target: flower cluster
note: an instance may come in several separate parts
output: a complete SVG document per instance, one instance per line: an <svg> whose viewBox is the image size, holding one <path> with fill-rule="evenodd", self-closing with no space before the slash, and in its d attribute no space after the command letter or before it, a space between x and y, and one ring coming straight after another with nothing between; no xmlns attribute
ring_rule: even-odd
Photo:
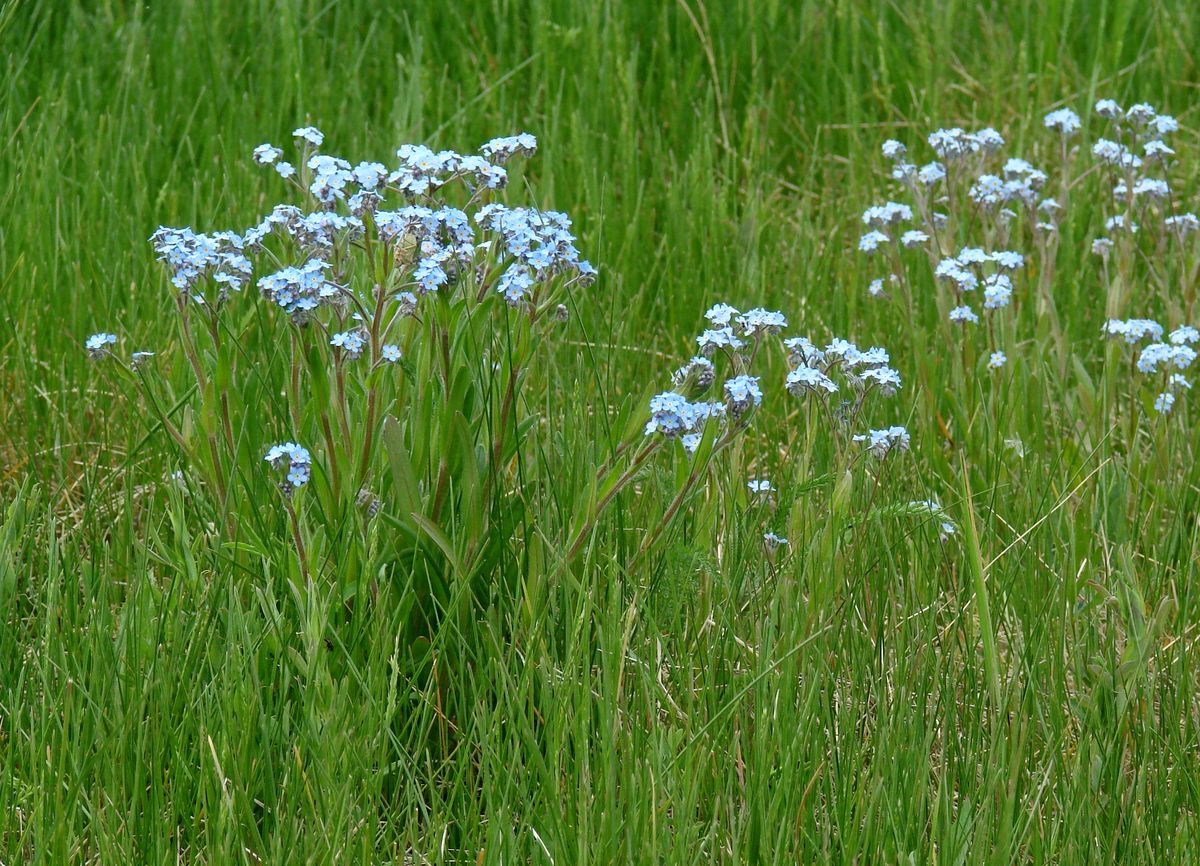
<svg viewBox="0 0 1200 866"><path fill-rule="evenodd" d="M1053 211L1058 205L1053 199L1042 199L1041 194L1047 180L1047 175L1024 159L1013 158L1006 161L999 175L987 173L978 176L968 190L968 198L986 211L994 211L1010 204L1031 211ZM1016 214L1011 211L1001 211L1000 216L1011 220Z"/></svg>
<svg viewBox="0 0 1200 866"><path fill-rule="evenodd" d="M910 446L910 437L905 427L901 426L893 426L883 429L871 430L866 434L855 434L852 441L864 443L872 455L881 459L887 456L894 451L907 451Z"/></svg>
<svg viewBox="0 0 1200 866"><path fill-rule="evenodd" d="M1159 391L1154 401L1154 409L1161 414L1169 414L1174 408L1177 394L1190 390L1192 383L1182 374L1197 360L1197 351L1192 346L1200 341L1200 330L1186 325L1175 328L1163 342L1164 328L1153 320L1131 319L1127 320L1109 320L1103 328L1106 338L1121 340L1130 347L1140 346L1134 359L1134 365L1139 373L1153 378Z"/></svg>
<svg viewBox="0 0 1200 866"><path fill-rule="evenodd" d="M1041 252L1057 233L1060 203L1044 194L1049 175L1025 159L1014 157L1002 161L996 157L1006 143L1001 135L989 127L971 134L958 127L931 132L926 141L938 159L919 168L910 160L908 147L894 139L883 142L882 155L893 163L891 174L911 196L911 205L892 201L869 209L862 216L871 231L859 238L858 249L868 254L887 249L890 274L871 280L867 292L874 298L888 297L888 287L898 287L911 315L915 307L915 289L925 284L898 253L899 248L923 247L935 283L952 288L955 298L945 310L951 324L970 325L980 323L983 315L1009 308L1015 295L1017 274L1025 268L1026 256L1011 244L1020 225L1027 225ZM1068 136L1078 129L1078 118L1066 108L1047 118L1046 125ZM968 243L955 254L955 237L968 228L981 229L988 240L987 247ZM991 345L989 366L996 369L1008 361L1004 352ZM989 327L985 335L989 342L1008 334L1008 328ZM901 231L896 226L911 219L916 224Z"/></svg>
<svg viewBox="0 0 1200 866"><path fill-rule="evenodd" d="M764 399L759 377L749 375L748 370L766 338L780 333L788 324L782 312L758 308L742 312L728 304L720 303L710 308L705 315L710 327L696 338L700 354L672 374L673 390L652 397L650 407L651 416L645 431L647 436L658 434L668 438L678 437L685 450L692 454L699 445L707 421L730 422L730 433L740 429ZM711 359L720 352L736 371L724 381L721 387L722 401L692 402L709 390L717 379L717 368Z"/></svg>
<svg viewBox="0 0 1200 866"><path fill-rule="evenodd" d="M90 358L94 360L98 360L112 353L110 346L114 346L118 341L116 335L109 333L97 333L88 338L85 342L85 347Z"/></svg>
<svg viewBox="0 0 1200 866"><path fill-rule="evenodd" d="M690 402L687 398L675 391L667 391L652 397L649 404L650 416L645 428L645 436L659 434L668 439L678 438L689 452L694 452L700 443L704 424L711 419L719 419L725 417L725 406L718 402Z"/></svg>
<svg viewBox="0 0 1200 866"><path fill-rule="evenodd" d="M326 278L331 265L322 259L315 258L309 260L299 267L290 266L258 279L258 286L263 297L280 307L298 323L303 323L311 312L317 309L321 304L338 296L341 287Z"/></svg>
<svg viewBox="0 0 1200 866"><path fill-rule="evenodd" d="M948 177L948 165L957 173L970 170L970 164L983 159L1003 146L1004 140L994 129L986 128L972 134L958 127L936 130L928 136L927 142L938 158L919 167L908 160L908 148L896 140L886 140L882 146L883 157L893 162L891 176L909 189L923 215L928 214L927 205L931 202L933 190ZM929 222L937 222L935 215L929 215Z"/></svg>
<svg viewBox="0 0 1200 866"><path fill-rule="evenodd" d="M1044 126L1049 129L1057 131L1064 138L1069 138L1082 129L1081 119L1072 109L1065 107L1049 112L1044 118Z"/></svg>
<svg viewBox="0 0 1200 866"><path fill-rule="evenodd" d="M883 396L892 396L902 385L900 374L888 365L891 361L888 352L879 346L860 351L854 343L836 337L822 349L805 337L784 339L790 369L785 380L786 390L798 398L813 394L823 398L845 391L858 395L859 402L869 392L877 392Z"/></svg>
<svg viewBox="0 0 1200 866"><path fill-rule="evenodd" d="M929 241L929 234L919 230L900 231L900 225L913 221L913 210L907 205L889 201L882 205L872 206L863 213L862 220L869 230L859 238L859 251L872 254L891 243L897 243L906 248L920 247Z"/></svg>
<svg viewBox="0 0 1200 866"><path fill-rule="evenodd" d="M292 391L301 389L305 366L331 362L339 366L335 406L319 406L321 414L333 409L341 413L337 427L349 438L357 423L379 425L383 413L373 404L376 376L361 384L372 392L364 418L352 421L343 365L370 358L364 374L386 364L398 364L420 331L402 325L438 297L489 305L491 309L522 308L532 323L547 311L557 318L566 310L556 295L570 286L588 286L598 271L580 255L569 216L558 211L506 206L493 199L507 184L514 159L535 154L538 141L527 133L490 139L475 153L464 154L410 143L397 148L395 162L351 161L323 151L325 136L313 126L295 129L296 158L286 162L284 149L266 142L252 149L253 162L273 169L300 198L299 204L280 203L250 229L202 234L189 228L159 227L149 239L157 257L166 265L183 313L193 303L203 308L214 343L222 332L215 319L232 297L255 279L261 297L293 324ZM265 459L275 468L286 466L289 492L310 480L310 452L291 442L273 447ZM762 399L755 380L746 377L726 382L727 409L740 417ZM658 414L665 432L694 431L703 411L683 408L673 421L668 400ZM90 358L110 356L117 337L98 333L85 342ZM235 443L228 399L219 404L225 417L220 428L232 452ZM195 334L184 343L199 380L204 354L194 349ZM332 423L322 417L326 457L333 461ZM746 323L747 330L771 330L771 321ZM136 353L129 361L134 368L152 353ZM359 460L344 462L367 469L367 453ZM375 433L367 430L364 451Z"/></svg>
<svg viewBox="0 0 1200 866"><path fill-rule="evenodd" d="M563 213L525 208L509 208L499 204L490 204L480 209L475 218L479 225L497 235L506 254L514 260L499 277L496 289L510 305L517 306L529 299L537 297L538 288L556 276L566 274L585 286L596 276L596 269L587 261L581 259L574 243L570 219Z"/></svg>
<svg viewBox="0 0 1200 866"><path fill-rule="evenodd" d="M286 469L286 480L284 484L285 492L289 493L298 488L307 484L311 477L311 457L308 450L295 443L287 442L270 447L264 459L274 470Z"/></svg>
<svg viewBox="0 0 1200 866"><path fill-rule="evenodd" d="M193 290L207 278L219 287L218 302L226 301L229 290L238 291L251 279L252 265L248 256L273 235L291 243L304 260L259 277L260 290L301 323L322 304L338 300L341 268L339 262L350 244L367 233L366 220L372 220L381 239L395 246L398 252L413 246L406 290L412 296L440 290L484 261L494 245L489 241L479 242L466 211L446 205L430 206L430 197L455 181L465 187L471 204L507 183L507 170L500 165L520 154L531 155L537 150L536 138L526 134L490 140L476 154L436 151L422 145L404 145L397 150L398 167L391 169L379 162L351 162L319 151L325 137L314 127L303 127L293 133L302 148L303 174L281 159L283 150L270 144L258 145L252 154L257 163L271 166L307 193L318 207L308 213L294 205L279 205L257 225L244 232L195 233L189 228L160 227L151 238L156 254L171 270L173 284L201 304L205 294ZM480 206L472 220L496 239L494 253L514 259L491 287L514 307L537 297L536 288L565 273L585 286L597 275L594 267L579 256L566 214L529 208L510 208L495 202ZM394 211L381 208L390 194L398 196L405 204Z"/></svg>
<svg viewBox="0 0 1200 866"><path fill-rule="evenodd" d="M218 300L227 300L229 290L240 291L250 279L252 265L244 253L247 242L246 238L234 232L220 232L210 235L195 233L190 229L161 227L149 238L157 257L165 263L171 271L171 283L183 293L191 292L203 278L209 278L218 288ZM199 303L206 303L203 294L192 294L193 299Z"/></svg>
<svg viewBox="0 0 1200 866"><path fill-rule="evenodd" d="M757 308L742 312L730 305L719 302L704 314L710 326L696 338L701 353L672 374L673 389L654 396L650 402L650 415L644 435L679 440L687 452L694 452L701 440L705 424L714 420L725 425L722 433L730 435L739 431L764 399L759 377L747 372L761 354L768 338L778 336L788 325L783 313ZM834 339L822 349L805 337L789 337L775 343L785 350L789 368L783 383L784 389L799 398L815 393L823 402L838 394L838 408L852 424L868 394L893 395L902 385L899 373L889 366L888 351L877 346L863 351L845 339ZM717 380L717 369L712 359L719 353L735 370L721 385L722 402L698 400ZM889 442L885 450L908 448L908 433L901 428L894 427L882 432ZM882 446L872 439L872 450L878 454Z"/></svg>
<svg viewBox="0 0 1200 866"><path fill-rule="evenodd" d="M1101 99L1095 106L1096 113L1108 122L1108 137L1098 139L1092 149L1092 154L1111 176L1113 200L1120 212L1108 218L1104 225L1110 234L1135 233L1140 229L1137 220L1161 227L1180 241L1200 228L1200 222L1194 213L1174 213L1172 189L1166 178L1152 173L1165 175L1172 165L1175 152L1166 139L1180 128L1174 117L1158 113L1150 104L1140 103L1124 109L1112 99ZM1097 254L1106 256L1113 247L1110 238L1099 238L1092 245Z"/></svg>
<svg viewBox="0 0 1200 866"><path fill-rule="evenodd" d="M334 334L329 344L339 350L347 360L355 360L361 356L369 339L369 333L362 327Z"/></svg>
<svg viewBox="0 0 1200 866"><path fill-rule="evenodd" d="M982 309L987 312L1003 309L1011 303L1014 285L1011 274L1021 269L1026 262L1020 253L1009 251L986 252L981 248L965 247L955 256L942 259L935 268L935 276L939 282L951 286L956 292L957 305L949 314L950 321L960 323L979 323L979 317L967 300L976 289L982 288Z"/></svg>
<svg viewBox="0 0 1200 866"><path fill-rule="evenodd" d="M765 398L762 382L779 381L774 393L785 391L800 399L807 415L828 425L834 455L846 472L866 453L880 459L909 449L912 439L903 426L891 426L853 435L871 395L893 396L902 385L900 374L890 366L889 352L880 346L862 350L850 341L836 337L822 347L806 337L783 337L789 323L783 313L758 307L744 312L726 303L717 303L704 314L709 327L696 339L701 352L672 374L672 389L651 397L641 456L634 466L661 443L678 440L686 454L694 456L708 435L708 455L716 455L748 427ZM774 511L778 506L771 480L759 477L745 481L754 503ZM782 381L751 374L757 363L766 363L781 349L788 367ZM762 534L766 557L771 563L789 540L770 529ZM903 217L883 206L868 217L868 224L887 226ZM705 401L702 396L721 378L720 368L731 367L719 389L722 400ZM678 502L696 478L694 471L677 497Z"/></svg>
<svg viewBox="0 0 1200 866"><path fill-rule="evenodd" d="M720 303L710 308L705 315L711 326L695 339L703 357L712 357L719 349L731 354L749 345L756 349L761 338L781 332L787 325L786 318L779 312L758 308L742 313L728 304Z"/></svg>

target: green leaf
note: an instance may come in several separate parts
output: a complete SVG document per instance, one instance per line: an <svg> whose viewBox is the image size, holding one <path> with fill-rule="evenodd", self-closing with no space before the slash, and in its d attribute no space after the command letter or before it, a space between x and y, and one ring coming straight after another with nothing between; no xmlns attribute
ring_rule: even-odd
<svg viewBox="0 0 1200 866"><path fill-rule="evenodd" d="M458 577L463 577L462 570L457 554L451 541L437 525L423 515L414 512L410 515L418 527L423 530L445 555L451 566L452 572Z"/></svg>
<svg viewBox="0 0 1200 866"><path fill-rule="evenodd" d="M388 416L384 422L381 436L388 457L389 465L397 507L401 514L410 514L422 511L422 503L419 487L411 464L409 452L405 446L403 431L395 416Z"/></svg>

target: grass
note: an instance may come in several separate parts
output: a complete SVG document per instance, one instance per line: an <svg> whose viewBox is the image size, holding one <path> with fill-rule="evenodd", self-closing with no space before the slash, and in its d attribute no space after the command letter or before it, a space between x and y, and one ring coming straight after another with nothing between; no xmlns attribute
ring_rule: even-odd
<svg viewBox="0 0 1200 866"><path fill-rule="evenodd" d="M1181 119L1175 186L1195 202L1199 13L1188 2L868 2L476 0L465 4L26 2L0 5L0 299L0 863L812 862L949 864L1195 862L1200 855L1200 688L1194 663L1200 600L1194 596L1200 502L1186 399L1167 425L1128 398L1132 373L1097 337L1111 284L1087 247L1106 215L1096 195L1071 202L1050 293L1058 319L1026 300L1014 322L1006 373L985 374L982 356L945 346L930 280L911 315L865 294L878 264L855 251L862 209L892 194L877 148L889 136L916 145L937 126L996 126L1009 141L1005 153L1053 163L1042 114L1065 103L1081 112L1099 96L1153 103ZM495 561L433 600L417 587L471 544L469 526L443 521L447 551L426 541L398 555L400 484L385 489L383 516L360 531L312 518L317 580L299 581L287 526L262 470L230 475L230 509L162 482L182 458L140 405L80 349L100 329L160 353L165 389L185 401L190 372L179 346L171 292L145 238L159 225L250 226L277 200L279 185L248 153L309 120L346 156L385 159L404 141L465 150L493 136L529 129L542 145L511 195L566 210L601 277L538 356L521 401L535 425L521 442ZM872 422L907 424L914 444L875 494L863 472L845 473L818 421L778 398L665 519L689 463L659 454L612 500L574 561L563 557L625 426L644 423L645 400L688 355L706 308L719 301L784 310L796 332L886 344L907 385ZM287 432L276 354L236 384L239 453L256 455ZM1155 262L1141 260L1127 275L1122 313L1196 322L1184 295L1153 291ZM946 544L903 504L931 497L944 504L960 529ZM780 487L774 511L746 501L745 479L762 475ZM764 527L791 538L790 554L764 555Z"/></svg>

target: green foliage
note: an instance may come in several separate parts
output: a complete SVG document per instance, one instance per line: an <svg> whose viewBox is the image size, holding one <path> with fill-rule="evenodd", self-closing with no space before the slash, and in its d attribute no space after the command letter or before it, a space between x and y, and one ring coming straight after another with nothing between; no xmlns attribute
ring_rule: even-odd
<svg viewBox="0 0 1200 866"><path fill-rule="evenodd" d="M1080 191L1060 238L1052 293L1014 322L1014 373L990 377L943 346L933 284L916 286L912 315L866 297L872 264L853 254L861 209L882 196L878 143L953 124L1001 129L1014 155L1051 160L1040 117L1056 105L1149 99L1192 129L1200 16L1187 2L730 2L196 3L25 2L0 5L0 203L0 389L0 862L775 862L988 863L1194 862L1200 853L1195 660L1198 481L1186 416L1167 429L1132 398L1128 360L1096 339L1109 297L1134 296L1124 314L1170 314L1172 296L1137 278L1144 260L1108 282L1086 244L1105 215ZM354 505L358 487L319 474L297 500L309 580L261 452L294 432L286 398L293 350L255 304L240 305L202 359L214 383L196 384L166 283L145 239L158 225L251 226L278 198L278 179L249 163L249 150L310 120L350 159L377 159L408 140L455 149L528 128L543 144L512 197L568 212L602 280L563 299L571 317L534 345L516 315L491 328L447 302L436 321L454 347L448 369L424 340L385 387L412 389L379 423L370 472L384 508L370 521ZM631 470L650 396L687 354L704 309L716 301L784 309L798 332L888 345L907 384L892 406L914 443L874 495L872 470L842 465L818 422L777 399L736 443L697 463L665 448ZM87 360L80 341L99 329L119 330L125 348L157 351L147 395ZM300 353L312 408L336 399L327 361ZM482 358L521 356L518 410L509 424L497 417L513 365ZM1179 189L1195 194L1195 140L1180 137ZM233 443L224 442L217 382L232 387ZM364 450L359 431L333 439L345 466ZM774 501L749 500L746 478L771 477ZM790 538L789 549L765 553L764 530ZM317 408L298 425L323 440ZM209 434L216 436L223 474L212 469Z"/></svg>

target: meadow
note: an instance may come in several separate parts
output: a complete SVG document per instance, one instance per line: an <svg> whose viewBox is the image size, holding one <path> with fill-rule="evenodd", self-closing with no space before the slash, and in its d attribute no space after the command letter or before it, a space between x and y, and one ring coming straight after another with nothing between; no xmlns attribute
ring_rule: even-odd
<svg viewBox="0 0 1200 866"><path fill-rule="evenodd" d="M1200 10L1184 0L1038 0L897 3L886 0L467 0L451 3L4 0L0 11L0 673L0 863L794 863L971 864L1196 863L1200 858L1200 597L1192 594L1200 543L1191 346L1200 340L1200 234L1197 229Z"/></svg>

